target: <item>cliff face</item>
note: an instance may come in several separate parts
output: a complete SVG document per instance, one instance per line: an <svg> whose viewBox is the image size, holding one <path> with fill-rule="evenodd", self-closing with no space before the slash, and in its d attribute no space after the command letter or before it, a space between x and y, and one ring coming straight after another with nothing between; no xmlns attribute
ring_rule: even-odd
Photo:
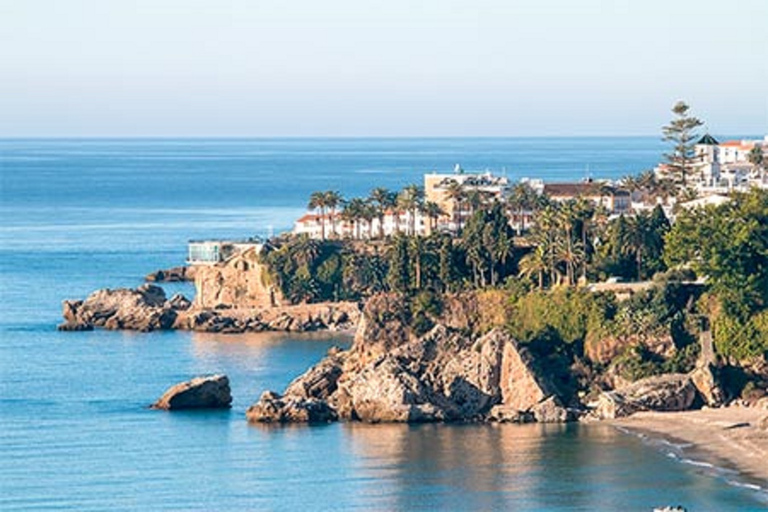
<svg viewBox="0 0 768 512"><path fill-rule="evenodd" d="M573 414L565 408L555 388L539 370L523 348L499 328L480 336L473 334L471 328L478 319L476 297L446 297L442 314L429 332L420 336L414 331L408 304L394 294L373 297L366 305L352 348L347 351L332 354L289 385L282 396L268 391L247 412L249 420L255 422L285 422L303 418L322 418L324 422L338 419L376 422L475 421L479 420L560 422L573 419ZM329 410L328 414L312 416L310 410Z"/></svg>
<svg viewBox="0 0 768 512"><path fill-rule="evenodd" d="M194 308L241 308L272 307L282 305L284 300L279 289L264 282L265 268L258 261L258 256L253 249L249 249L220 264L209 266L197 266L195 272L195 280L196 294L194 302Z"/></svg>

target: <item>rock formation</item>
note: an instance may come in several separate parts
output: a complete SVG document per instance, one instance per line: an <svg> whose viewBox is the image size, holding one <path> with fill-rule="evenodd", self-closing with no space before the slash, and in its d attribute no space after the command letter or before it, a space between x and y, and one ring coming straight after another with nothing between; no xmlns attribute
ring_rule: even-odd
<svg viewBox="0 0 768 512"><path fill-rule="evenodd" d="M439 324L423 336L417 337L399 315L401 309L393 301L393 296L380 296L368 302L351 350L332 354L291 383L281 396L268 391L249 411L247 418L253 422L278 421L302 421L304 415L294 412L310 405L318 409L322 403L329 407L339 419L381 422L481 421L492 419L506 421L530 418L545 422L570 421L575 416L565 408L558 392L538 371L524 349L499 328L478 338L462 330ZM323 416L324 421L335 419L331 416Z"/></svg>
<svg viewBox="0 0 768 512"><path fill-rule="evenodd" d="M194 281L196 272L199 267L195 266L180 266L162 270L158 270L145 276L145 280L149 282L175 282Z"/></svg>
<svg viewBox="0 0 768 512"><path fill-rule="evenodd" d="M149 331L171 329L192 330L204 332L233 333L271 331L285 331L300 332L322 330L345 330L354 328L360 316L359 305L353 302L327 303L281 306L283 307L206 309L198 308L182 295L177 294L167 301L163 288L150 284L145 284L135 289L98 290L84 300L63 301L63 316L65 321L57 329L64 331L75 331L90 330L96 327L114 330L126 330Z"/></svg>
<svg viewBox="0 0 768 512"><path fill-rule="evenodd" d="M338 416L335 410L322 400L314 398L305 398L290 395L282 396L268 391L263 393L259 401L247 410L246 415L250 422L259 423L326 423L336 421Z"/></svg>
<svg viewBox="0 0 768 512"><path fill-rule="evenodd" d="M595 408L595 413L598 418L609 419L624 417L639 411L682 411L691 408L697 396L697 391L690 376L686 374L668 374L659 376L654 376L639 380L625 387L613 391L602 393Z"/></svg>
<svg viewBox="0 0 768 512"><path fill-rule="evenodd" d="M273 307L286 303L278 287L272 286L265 281L265 267L259 261L258 252L254 249L247 249L236 254L224 262L214 265L198 267L195 272L195 308L211 308L234 307L241 308L254 308Z"/></svg>
<svg viewBox="0 0 768 512"><path fill-rule="evenodd" d="M151 407L157 409L172 410L195 409L216 409L227 408L231 407L232 397L228 377L224 375L215 375L213 376L195 378L189 381L177 384L168 389Z"/></svg>
<svg viewBox="0 0 768 512"><path fill-rule="evenodd" d="M162 288L148 283L135 289L100 290L91 294L85 301L63 301L63 315L65 322L59 326L59 330L87 330L96 327L144 331L167 329L172 328L179 312L169 304Z"/></svg>

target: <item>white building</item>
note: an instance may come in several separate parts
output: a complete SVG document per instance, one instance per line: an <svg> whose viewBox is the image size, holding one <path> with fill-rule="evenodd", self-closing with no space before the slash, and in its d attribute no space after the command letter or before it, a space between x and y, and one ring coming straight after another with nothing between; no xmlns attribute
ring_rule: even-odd
<svg viewBox="0 0 768 512"><path fill-rule="evenodd" d="M258 254L263 247L263 241L254 238L253 239L238 241L214 240L190 240L188 244L188 252L187 263L190 265L213 265L227 260L234 255L247 249L254 248Z"/></svg>
<svg viewBox="0 0 768 512"><path fill-rule="evenodd" d="M749 162L749 156L754 147L760 147L768 157L768 135L762 140L734 140L719 142L709 134L705 134L697 143L694 148L698 180L695 184L696 188L705 193L720 193L735 189L740 189L756 186L764 188L768 186L764 170L757 169L754 165Z"/></svg>
<svg viewBox="0 0 768 512"><path fill-rule="evenodd" d="M430 220L421 213L417 211L414 217L411 212L403 212L387 211L383 217L383 225L378 217L374 218L369 222L364 220L352 222L343 219L339 213L332 214L328 213L324 216L314 213L307 213L295 221L293 234L305 234L311 238L342 239L346 238L361 239L368 239L375 238L381 235L390 236L398 232L410 234L426 235Z"/></svg>

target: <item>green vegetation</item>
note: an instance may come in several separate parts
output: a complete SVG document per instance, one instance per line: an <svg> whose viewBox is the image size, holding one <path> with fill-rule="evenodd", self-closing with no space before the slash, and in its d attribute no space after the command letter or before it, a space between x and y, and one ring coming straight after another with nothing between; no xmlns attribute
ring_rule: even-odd
<svg viewBox="0 0 768 512"><path fill-rule="evenodd" d="M672 108L674 118L669 124L663 127L664 140L673 142L673 151L665 155L668 173L673 180L684 187L687 185L687 179L694 170L694 146L698 137L695 129L704 124L701 120L689 114L690 107L684 101L679 101Z"/></svg>

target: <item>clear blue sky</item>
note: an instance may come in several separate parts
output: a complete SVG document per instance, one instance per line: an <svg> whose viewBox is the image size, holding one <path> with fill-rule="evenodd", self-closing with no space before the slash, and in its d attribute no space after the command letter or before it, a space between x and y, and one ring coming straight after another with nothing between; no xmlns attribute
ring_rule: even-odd
<svg viewBox="0 0 768 512"><path fill-rule="evenodd" d="M0 0L0 136L415 136L594 135L658 134L675 100L686 99L714 133L768 133L768 0L603 0L393 0L379 1L357 0Z"/></svg>

